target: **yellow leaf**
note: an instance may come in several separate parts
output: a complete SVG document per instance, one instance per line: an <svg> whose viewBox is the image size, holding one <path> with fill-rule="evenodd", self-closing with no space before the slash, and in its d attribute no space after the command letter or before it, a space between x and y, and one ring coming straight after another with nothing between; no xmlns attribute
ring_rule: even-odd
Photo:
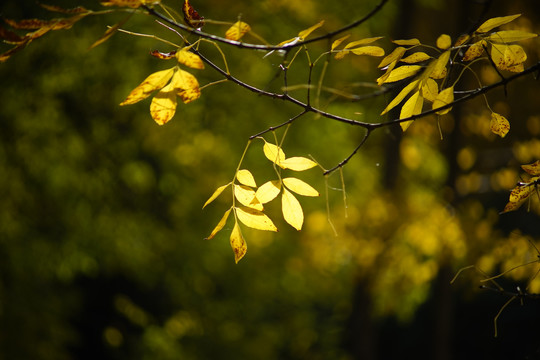
<svg viewBox="0 0 540 360"><path fill-rule="evenodd" d="M291 192L284 188L282 196L282 211L285 221L299 231L301 230L303 223L304 217L302 208L298 200L294 196Z"/></svg>
<svg viewBox="0 0 540 360"><path fill-rule="evenodd" d="M170 83L157 93L152 100L150 107L150 111L151 115L155 122L159 125L163 125L172 119L173 115L174 116L177 105L176 93L172 83Z"/></svg>
<svg viewBox="0 0 540 360"><path fill-rule="evenodd" d="M204 240L209 240L213 238L220 230L222 230L226 223L229 215L231 211L231 209L230 209L226 211L219 222L208 237Z"/></svg>
<svg viewBox="0 0 540 360"><path fill-rule="evenodd" d="M300 195L314 197L320 196L319 192L311 186L305 182L297 178L291 177L282 179L284 185L290 190Z"/></svg>
<svg viewBox="0 0 540 360"><path fill-rule="evenodd" d="M509 197L509 201L512 202L521 202L527 199L528 196L533 192L534 188L531 186L525 186L517 185L512 191Z"/></svg>
<svg viewBox="0 0 540 360"><path fill-rule="evenodd" d="M245 241L240 230L240 227L236 221L231 234L230 239L230 243L234 253L235 257L235 262L237 263L243 258L247 251L247 246Z"/></svg>
<svg viewBox="0 0 540 360"><path fill-rule="evenodd" d="M277 229L273 223L270 218L260 211L247 207L245 208L235 208L235 211L238 218L243 224L249 227L260 230L271 231L277 231Z"/></svg>
<svg viewBox="0 0 540 360"><path fill-rule="evenodd" d="M114 35L114 33L132 16L128 16L118 23L111 27L97 40L91 45L89 49L92 49L98 46L106 41Z"/></svg>
<svg viewBox="0 0 540 360"><path fill-rule="evenodd" d="M277 197L281 190L281 184L279 180L272 180L274 181L269 181L265 183L258 188L256 192L256 197L262 205L263 204L268 203Z"/></svg>
<svg viewBox="0 0 540 360"><path fill-rule="evenodd" d="M535 163L521 166L524 171L533 176L535 176L540 175L540 160L537 160Z"/></svg>
<svg viewBox="0 0 540 360"><path fill-rule="evenodd" d="M256 183L254 178L250 171L246 169L242 169L237 172L236 177L241 184L252 187L256 187Z"/></svg>
<svg viewBox="0 0 540 360"><path fill-rule="evenodd" d="M383 37L370 37L372 38L367 38L351 42L347 44L344 48L345 49L351 49L351 48L363 45L366 45L378 40L382 38Z"/></svg>
<svg viewBox="0 0 540 360"><path fill-rule="evenodd" d="M285 154L281 148L273 144L269 143L265 141L265 143L263 147L263 151L265 155L268 159L276 164L276 165L281 166L282 161L286 160L285 159Z"/></svg>
<svg viewBox="0 0 540 360"><path fill-rule="evenodd" d="M444 77L446 73L446 66L448 63L450 56L450 51L447 51L440 55L440 56L436 61L435 59L435 64L430 76L431 77L435 79L439 79Z"/></svg>
<svg viewBox="0 0 540 360"><path fill-rule="evenodd" d="M454 100L454 87L452 86L450 87L445 89L440 92L437 96L433 103L432 108L434 110L447 105L453 102ZM451 111L452 107L450 107L443 110L436 112L437 114L442 115L447 113Z"/></svg>
<svg viewBox="0 0 540 360"><path fill-rule="evenodd" d="M461 35L456 41L454 45L454 47L458 47L466 43L471 37L469 34L463 34L465 35Z"/></svg>
<svg viewBox="0 0 540 360"><path fill-rule="evenodd" d="M439 36L436 42L436 46L440 49L445 50L449 48L450 48L451 44L452 44L450 36L446 34L443 34Z"/></svg>
<svg viewBox="0 0 540 360"><path fill-rule="evenodd" d="M521 46L517 45L509 45L506 49L504 53L504 57L506 65L509 67L525 62L527 60L527 56L525 52Z"/></svg>
<svg viewBox="0 0 540 360"><path fill-rule="evenodd" d="M405 65L394 69L390 73L384 82L386 83L395 82L416 75L422 68L421 66L417 65Z"/></svg>
<svg viewBox="0 0 540 360"><path fill-rule="evenodd" d="M209 204L217 198L224 190L226 188L230 185L230 183L225 185L224 185L217 188L212 195L205 203L203 206L203 209Z"/></svg>
<svg viewBox="0 0 540 360"><path fill-rule="evenodd" d="M247 186L234 184L234 194L236 199L243 205L250 208L261 211L263 210L263 206L256 197L255 190Z"/></svg>
<svg viewBox="0 0 540 360"><path fill-rule="evenodd" d="M312 32L319 28L324 24L324 20L323 20L307 29L303 30L298 33L298 37L302 40L306 39Z"/></svg>
<svg viewBox="0 0 540 360"><path fill-rule="evenodd" d="M510 129L510 125L508 120L503 116L499 114L493 112L491 115L491 120L490 125L491 131L495 134L499 135L500 137L504 137L508 133Z"/></svg>
<svg viewBox="0 0 540 360"><path fill-rule="evenodd" d="M422 81L421 91L421 95L428 101L433 102L437 96L438 94L438 86L436 82L436 81L431 78L427 78L426 80Z"/></svg>
<svg viewBox="0 0 540 360"><path fill-rule="evenodd" d="M338 39L334 40L331 46L331 51L335 50L341 43L349 37L350 37L350 33L349 35L346 35Z"/></svg>
<svg viewBox="0 0 540 360"><path fill-rule="evenodd" d="M188 103L199 98L201 93L200 92L199 84L195 76L194 76L188 72L178 68L171 81L178 95L184 103Z"/></svg>
<svg viewBox="0 0 540 360"><path fill-rule="evenodd" d="M476 31L476 32L480 33L484 33L488 32L494 28L503 25L512 21L521 15L522 14L518 14L514 15L506 16L502 17L498 17L492 18L484 22Z"/></svg>
<svg viewBox="0 0 540 360"><path fill-rule="evenodd" d="M485 39L497 43L507 43L520 41L536 37L538 34L530 33L518 30L507 30L505 31L500 31L492 34Z"/></svg>
<svg viewBox="0 0 540 360"><path fill-rule="evenodd" d="M430 59L431 57L427 54L424 52L416 52L404 58L403 57L400 61L411 64L426 61Z"/></svg>
<svg viewBox="0 0 540 360"><path fill-rule="evenodd" d="M194 69L204 69L204 64L201 59L198 55L191 52L185 48L184 48L177 52L176 52L175 56L179 63Z"/></svg>
<svg viewBox="0 0 540 360"><path fill-rule="evenodd" d="M394 43L401 46L412 46L419 45L421 44L419 40L415 38L411 39L409 39L397 40L391 41Z"/></svg>
<svg viewBox="0 0 540 360"><path fill-rule="evenodd" d="M291 157L281 161L280 166L285 169L289 169L295 171L304 171L312 168L318 165L313 161L307 158L303 157Z"/></svg>
<svg viewBox="0 0 540 360"><path fill-rule="evenodd" d="M464 61L470 61L475 59L479 57L483 54L484 50L484 48L487 44L488 43L484 40L480 40L469 47L465 53L464 57L463 58Z"/></svg>
<svg viewBox="0 0 540 360"><path fill-rule="evenodd" d="M497 67L502 70L514 71L515 72L522 68L522 64L527 58L525 53L522 48L518 45L493 44L491 51L491 57L494 63Z"/></svg>
<svg viewBox="0 0 540 360"><path fill-rule="evenodd" d="M380 57L380 56L384 56L385 52L383 51L385 50L380 47L376 46L362 46L364 47L360 47L349 50L356 55L366 55Z"/></svg>
<svg viewBox="0 0 540 360"><path fill-rule="evenodd" d="M126 7L137 8L146 3L145 1L141 0L111 0L107 1L101 1L101 5L106 6L111 6Z"/></svg>
<svg viewBox="0 0 540 360"><path fill-rule="evenodd" d="M227 31L225 35L226 39L237 41L241 39L244 35L250 31L251 31L251 27L246 23L241 21L238 21L230 27Z"/></svg>
<svg viewBox="0 0 540 360"><path fill-rule="evenodd" d="M401 110L400 115L400 119L408 118L408 117L422 113L423 102L423 98L420 94L420 91L417 91L406 101ZM401 121L400 125L403 131L406 131L413 121L414 120L402 122Z"/></svg>
<svg viewBox="0 0 540 360"><path fill-rule="evenodd" d="M384 58L383 58L381 62L378 66L378 68L383 68L389 65L393 62L400 60L406 51L406 48L402 47L398 47L391 52L393 53L391 53Z"/></svg>
<svg viewBox="0 0 540 360"><path fill-rule="evenodd" d="M131 92L128 96L120 105L126 105L133 104L148 97L154 91L162 88L166 85L173 76L175 72L175 68L170 68L172 69L162 70L154 73L150 75L139 85L134 89Z"/></svg>
<svg viewBox="0 0 540 360"><path fill-rule="evenodd" d="M419 80L414 80L405 87L400 92L388 105L383 111L380 115L383 115L392 109L400 103L411 91L417 87Z"/></svg>
<svg viewBox="0 0 540 360"><path fill-rule="evenodd" d="M334 58L337 60L339 60L343 58L348 54L351 52L348 50L339 50L336 54Z"/></svg>

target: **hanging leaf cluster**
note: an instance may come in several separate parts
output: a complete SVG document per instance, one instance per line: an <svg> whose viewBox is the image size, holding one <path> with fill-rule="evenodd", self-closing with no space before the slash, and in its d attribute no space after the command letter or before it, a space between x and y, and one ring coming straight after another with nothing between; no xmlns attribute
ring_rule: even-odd
<svg viewBox="0 0 540 360"><path fill-rule="evenodd" d="M232 211L234 218L234 226L230 236L230 243L235 255L236 263L246 254L247 246L240 227L240 223L250 228L266 231L279 231L274 223L264 212L264 205L281 196L281 209L284 220L296 230L301 230L304 220L304 215L302 207L296 196L316 197L320 195L318 191L301 179L294 177L281 177L281 171L277 171L278 179L267 181L258 187L253 174L248 169L241 169L236 172L233 181L217 188L210 198L204 204L203 208L212 202L222 194L224 190L230 187L233 195L233 204L224 214L207 239L211 239L224 228ZM281 147L264 141L263 152L266 158L276 165L278 169L286 169L299 172L314 168L317 164L313 161L304 157L293 157L287 158Z"/></svg>
<svg viewBox="0 0 540 360"><path fill-rule="evenodd" d="M528 174L530 178L526 181L522 181L518 182L515 188L511 192L509 197L509 201L502 212L503 213L514 211L520 208L523 203L528 199L535 193L536 193L540 201L540 195L538 188L540 185L540 160L538 160L534 163L530 164L521 166L524 171Z"/></svg>

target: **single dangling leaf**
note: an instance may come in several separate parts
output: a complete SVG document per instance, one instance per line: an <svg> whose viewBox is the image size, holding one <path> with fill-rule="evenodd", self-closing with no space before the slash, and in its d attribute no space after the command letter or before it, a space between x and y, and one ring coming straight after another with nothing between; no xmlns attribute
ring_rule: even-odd
<svg viewBox="0 0 540 360"><path fill-rule="evenodd" d="M237 263L243 258L247 251L247 246L245 241L242 235L238 222L236 222L231 233L230 239L230 243L234 253L235 257L235 262Z"/></svg>

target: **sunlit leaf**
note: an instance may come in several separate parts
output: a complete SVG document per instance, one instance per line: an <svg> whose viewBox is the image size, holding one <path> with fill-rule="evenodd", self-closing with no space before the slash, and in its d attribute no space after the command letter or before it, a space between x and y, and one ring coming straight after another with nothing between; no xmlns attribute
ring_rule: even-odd
<svg viewBox="0 0 540 360"><path fill-rule="evenodd" d="M318 165L313 161L307 158L303 157L292 157L281 161L279 165L283 168L288 169L295 171L304 171L312 168Z"/></svg>
<svg viewBox="0 0 540 360"><path fill-rule="evenodd" d="M263 147L263 151L265 155L268 159L276 164L276 165L281 166L281 164L285 159L285 154L281 148L273 144L269 143L265 141L265 143Z"/></svg>
<svg viewBox="0 0 540 360"><path fill-rule="evenodd" d="M221 230L222 230L226 223L228 219L231 209L230 209L226 211L219 222L208 237L207 236L206 240L210 240L211 239Z"/></svg>
<svg viewBox="0 0 540 360"><path fill-rule="evenodd" d="M224 185L217 188L211 196L205 203L203 206L204 209L208 204L209 204L215 200L227 187L231 185L230 183L225 185Z"/></svg>
<svg viewBox="0 0 540 360"><path fill-rule="evenodd" d="M125 23L126 23L130 16L127 16L121 21L108 29L107 30L100 38L91 45L89 49L92 49L98 46L106 41L114 35L121 26Z"/></svg>
<svg viewBox="0 0 540 360"><path fill-rule="evenodd" d="M236 177L239 182L244 185L252 187L256 187L256 183L254 178L252 174L249 170L245 169L242 169L237 172Z"/></svg>
<svg viewBox="0 0 540 360"><path fill-rule="evenodd" d="M252 228L260 230L271 231L277 231L277 229L270 218L260 211L247 207L243 208L235 208L236 214L239 220L245 225Z"/></svg>
<svg viewBox="0 0 540 360"><path fill-rule="evenodd" d="M392 109L396 106L412 91L417 87L419 80L414 80L405 87L400 92L387 106L380 115L383 115Z"/></svg>
<svg viewBox="0 0 540 360"><path fill-rule="evenodd" d="M195 76L194 76L188 72L178 68L171 81L178 95L184 103L188 103L195 100L199 98L201 94L198 81Z"/></svg>
<svg viewBox="0 0 540 360"><path fill-rule="evenodd" d="M406 51L406 48L402 47L397 47L379 63L378 68L383 68L389 65L393 62L400 60Z"/></svg>
<svg viewBox="0 0 540 360"><path fill-rule="evenodd" d="M476 32L481 33L483 33L488 32L496 27L503 25L512 21L518 17L522 15L521 14L517 14L515 15L506 16L502 17L498 17L492 18L486 21L481 25L480 25L476 31Z"/></svg>
<svg viewBox="0 0 540 360"><path fill-rule="evenodd" d="M255 190L250 187L244 185L240 185L234 184L234 194L236 199L243 205L250 208L261 211L263 210L263 206L256 197Z"/></svg>
<svg viewBox="0 0 540 360"><path fill-rule="evenodd" d="M530 164L521 166L524 171L533 176L537 176L540 175L540 160L538 160L534 163Z"/></svg>
<svg viewBox="0 0 540 360"><path fill-rule="evenodd" d="M490 128L493 133L499 135L500 137L504 137L508 133L510 129L510 125L508 120L503 116L499 114L492 112L491 117Z"/></svg>
<svg viewBox="0 0 540 360"><path fill-rule="evenodd" d="M510 45L505 49L504 56L505 62L508 67L523 63L527 60L527 56L525 52L521 46L517 45Z"/></svg>
<svg viewBox="0 0 540 360"><path fill-rule="evenodd" d="M179 51L175 53L175 55L179 63L194 69L204 69L204 64L200 57L196 54L195 54L184 48Z"/></svg>
<svg viewBox="0 0 540 360"><path fill-rule="evenodd" d="M225 36L227 39L237 41L241 39L244 35L250 31L251 31L251 27L246 23L241 21L238 21L230 27L226 32Z"/></svg>
<svg viewBox="0 0 540 360"><path fill-rule="evenodd" d="M279 180L272 180L274 181L269 181L265 183L258 188L256 192L256 197L262 205L273 200L277 197L281 190L281 184Z"/></svg>
<svg viewBox="0 0 540 360"><path fill-rule="evenodd" d="M349 49L360 46L369 44L382 38L383 37L370 37L372 38L367 38L351 42L347 44L344 48L345 49Z"/></svg>
<svg viewBox="0 0 540 360"><path fill-rule="evenodd" d="M465 53L464 57L463 58L464 61L470 61L475 59L479 57L483 54L485 46L488 45L486 41L482 39L482 40L479 41L470 46Z"/></svg>
<svg viewBox="0 0 540 360"><path fill-rule="evenodd" d="M452 43L450 36L446 34L443 34L439 36L436 41L436 46L440 49L445 50L451 47Z"/></svg>
<svg viewBox="0 0 540 360"><path fill-rule="evenodd" d="M175 89L171 83L164 87L154 96L150 105L150 112L151 116L158 125L163 125L172 119L175 113L177 105L177 98Z"/></svg>
<svg viewBox="0 0 540 360"><path fill-rule="evenodd" d="M72 8L66 9L59 6L53 5L43 4L39 3L39 6L49 11L62 13L67 14L78 14L82 13L91 12L91 11L83 7L79 6Z"/></svg>
<svg viewBox="0 0 540 360"><path fill-rule="evenodd" d="M282 195L282 211L285 221L300 232L303 224L304 217L302 208L299 202L293 194L284 187Z"/></svg>
<svg viewBox="0 0 540 360"><path fill-rule="evenodd" d="M405 102L401 109L400 115L400 119L404 119L414 115L420 114L422 112L423 102L424 98L420 95L420 91L417 91ZM401 121L400 125L403 131L406 131L411 124L412 124L413 120L402 122Z"/></svg>
<svg viewBox="0 0 540 360"><path fill-rule="evenodd" d="M454 87L452 86L445 89L440 92L439 93L433 103L432 108L434 110L447 105L453 102L454 100ZM451 111L452 107L450 107L443 110L437 111L436 113L440 115L441 115L445 114Z"/></svg>
<svg viewBox="0 0 540 360"><path fill-rule="evenodd" d="M448 64L450 56L450 51L445 51L445 52L441 54L437 60L435 60L435 64L430 76L431 77L435 79L439 79L444 77L446 73L446 65Z"/></svg>
<svg viewBox="0 0 540 360"><path fill-rule="evenodd" d="M234 253L235 257L235 262L237 263L243 258L247 251L247 246L245 241L243 237L239 225L235 220L235 224L231 233L230 238L230 243Z"/></svg>
<svg viewBox="0 0 540 360"><path fill-rule="evenodd" d="M491 57L493 62L498 68L502 70L506 70L515 72L522 68L522 63L528 58L522 48L518 45L493 44L491 51Z"/></svg>
<svg viewBox="0 0 540 360"><path fill-rule="evenodd" d="M384 82L386 83L395 82L416 75L422 68L421 66L417 65L405 65L394 69L389 75Z"/></svg>
<svg viewBox="0 0 540 360"><path fill-rule="evenodd" d="M431 78L427 78L426 80L422 81L421 91L421 95L428 101L433 102L437 96L438 94L438 85L436 81Z"/></svg>
<svg viewBox="0 0 540 360"><path fill-rule="evenodd" d="M532 33L526 32L518 30L508 30L504 31L500 31L492 34L486 38L488 40L492 42L499 43L507 43L520 41L536 37L539 35Z"/></svg>
<svg viewBox="0 0 540 360"><path fill-rule="evenodd" d="M354 53L356 55L366 55L373 56L377 57L384 56L385 52L383 51L385 50L380 47L376 46L364 46L356 48L350 50L350 52Z"/></svg>
<svg viewBox="0 0 540 360"><path fill-rule="evenodd" d="M427 54L424 52L416 52L404 58L403 57L400 61L407 63L412 64L429 60L431 57Z"/></svg>
<svg viewBox="0 0 540 360"><path fill-rule="evenodd" d="M284 185L290 190L300 195L314 197L320 196L319 192L310 185L303 181L297 178L289 177L282 180Z"/></svg>
<svg viewBox="0 0 540 360"><path fill-rule="evenodd" d="M331 51L335 50L343 41L350 37L350 33L349 35L346 35L338 39L334 40L331 46Z"/></svg>
<svg viewBox="0 0 540 360"><path fill-rule="evenodd" d="M164 87L169 81L172 77L175 71L175 67L170 69L162 70L154 73L150 75L139 85L134 89L131 92L128 96L120 105L126 105L133 104L146 98L153 92Z"/></svg>
<svg viewBox="0 0 540 360"><path fill-rule="evenodd" d="M502 213L513 211L517 210L524 202L534 191L534 187L526 185L517 185L511 192L509 197L509 201L506 205Z"/></svg>
<svg viewBox="0 0 540 360"><path fill-rule="evenodd" d="M192 27L196 29L200 29L204 24L204 17L199 15L199 14L189 2L189 0L184 0L184 5L183 3L182 11L184 16L184 20L187 25Z"/></svg>
<svg viewBox="0 0 540 360"><path fill-rule="evenodd" d="M324 20L323 20L318 23L314 25L309 28L299 32L297 36L303 40L307 38L312 32L319 28L324 24Z"/></svg>
<svg viewBox="0 0 540 360"><path fill-rule="evenodd" d="M415 38L411 39L409 39L395 40L391 41L394 43L401 46L412 46L419 45L421 44L419 40Z"/></svg>

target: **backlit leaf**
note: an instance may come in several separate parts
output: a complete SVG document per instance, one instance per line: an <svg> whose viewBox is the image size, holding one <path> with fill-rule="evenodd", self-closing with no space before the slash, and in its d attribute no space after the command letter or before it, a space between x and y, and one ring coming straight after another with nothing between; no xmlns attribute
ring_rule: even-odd
<svg viewBox="0 0 540 360"><path fill-rule="evenodd" d="M448 64L450 56L450 51L447 51L442 54L441 54L437 60L435 60L435 64L430 76L431 77L435 79L439 79L444 77L446 73L446 65Z"/></svg>
<svg viewBox="0 0 540 360"><path fill-rule="evenodd" d="M450 36L446 34L443 34L439 36L436 41L436 46L440 49L444 50L449 49L452 44L452 42Z"/></svg>
<svg viewBox="0 0 540 360"><path fill-rule="evenodd" d="M512 21L518 17L522 15L521 14L517 14L515 15L506 16L502 17L498 17L492 18L484 22L475 32L482 33L488 32L496 27L503 25Z"/></svg>
<svg viewBox="0 0 540 360"><path fill-rule="evenodd" d="M507 43L520 41L536 37L538 35L536 34L522 31L518 30L508 30L504 31L500 31L492 34L485 39L497 43Z"/></svg>
<svg viewBox="0 0 540 360"><path fill-rule="evenodd" d="M347 44L344 48L345 49L349 49L360 46L369 44L382 38L383 37L370 37L372 38L367 38L351 42Z"/></svg>
<svg viewBox="0 0 540 360"><path fill-rule="evenodd" d="M256 192L256 198L263 204L267 203L273 200L277 197L281 190L281 184L279 180L272 180L274 181L269 181L265 183L258 188Z"/></svg>
<svg viewBox="0 0 540 360"><path fill-rule="evenodd" d="M177 105L177 101L176 92L174 88L172 82L160 90L154 97L150 105L150 112L151 116L158 125L163 125L172 119L175 113Z"/></svg>
<svg viewBox="0 0 540 360"><path fill-rule="evenodd" d="M414 115L420 114L422 112L423 102L424 98L420 95L420 91L417 91L407 100L401 109L400 115L400 119L404 119ZM403 131L406 131L411 124L412 124L413 120L402 122L401 121L400 125Z"/></svg>
<svg viewBox="0 0 540 360"><path fill-rule="evenodd" d="M335 50L341 43L349 37L350 37L350 33L349 35L346 35L338 39L334 40L331 46L331 51Z"/></svg>
<svg viewBox="0 0 540 360"><path fill-rule="evenodd" d="M480 40L469 47L465 53L464 57L463 58L464 61L470 61L475 59L479 57L483 54L484 50L484 48L487 44L488 43L484 40Z"/></svg>
<svg viewBox="0 0 540 360"><path fill-rule="evenodd" d="M243 258L247 251L247 246L245 241L243 237L239 226L236 221L230 236L230 243L234 253L235 259L236 264Z"/></svg>
<svg viewBox="0 0 540 360"><path fill-rule="evenodd" d="M521 166L524 171L533 176L537 176L540 175L540 160L537 160L535 163Z"/></svg>
<svg viewBox="0 0 540 360"><path fill-rule="evenodd" d="M208 237L207 236L206 240L210 240L211 239L221 230L222 230L226 223L229 215L231 211L231 209L230 209L226 211L219 222Z"/></svg>
<svg viewBox="0 0 540 360"><path fill-rule="evenodd" d="M170 69L162 70L154 73L150 75L139 85L134 89L131 92L128 96L120 105L126 105L133 104L148 97L153 91L163 88L167 84L172 77L175 71L175 67Z"/></svg>
<svg viewBox="0 0 540 360"><path fill-rule="evenodd" d="M405 87L400 92L387 106L380 115L383 115L392 109L400 103L411 91L417 87L419 80L414 80Z"/></svg>
<svg viewBox="0 0 540 360"><path fill-rule="evenodd" d="M419 45L421 44L419 40L415 38L411 39L395 40L392 41L392 42L398 45L403 46L412 46Z"/></svg>
<svg viewBox="0 0 540 360"><path fill-rule="evenodd" d="M312 32L319 28L324 24L324 20L323 20L318 23L314 25L309 28L299 32L297 36L303 40L307 38Z"/></svg>
<svg viewBox="0 0 540 360"><path fill-rule="evenodd" d="M256 187L256 183L254 178L250 171L246 169L242 169L237 172L236 177L239 182L244 185L252 187Z"/></svg>
<svg viewBox="0 0 540 360"><path fill-rule="evenodd" d="M318 165L313 161L307 158L303 157L291 157L281 161L280 165L282 168L289 169L295 171L304 171L312 168Z"/></svg>
<svg viewBox="0 0 540 360"><path fill-rule="evenodd" d="M422 81L421 91L421 95L428 101L433 102L437 96L438 94L438 85L436 81L431 78L427 78L426 80Z"/></svg>
<svg viewBox="0 0 540 360"><path fill-rule="evenodd" d="M204 64L201 59L197 54L195 54L184 48L177 52L176 53L175 55L179 63L194 69L204 69Z"/></svg>
<svg viewBox="0 0 540 360"><path fill-rule="evenodd" d="M256 197L255 190L247 186L234 184L234 194L236 199L243 205L250 208L261 211L263 210L263 206Z"/></svg>
<svg viewBox="0 0 540 360"><path fill-rule="evenodd" d="M452 86L450 87L445 89L440 92L434 101L432 107L434 110L447 105L453 102L454 100L454 87ZM442 115L448 113L453 108L451 107L435 112L440 115Z"/></svg>
<svg viewBox="0 0 540 360"><path fill-rule="evenodd" d="M504 56L505 62L508 67L523 63L527 60L527 56L525 52L521 46L517 45L510 45L505 49Z"/></svg>
<svg viewBox="0 0 540 360"><path fill-rule="evenodd" d="M263 151L265 155L269 160L273 162L279 166L281 166L282 161L286 160L285 159L285 154L281 148L273 144L269 143L265 141L265 143L263 147Z"/></svg>
<svg viewBox="0 0 540 360"><path fill-rule="evenodd" d="M356 55L366 55L373 56L377 57L384 56L385 52L383 51L385 50L380 47L376 46L362 46L364 47L360 47L349 50Z"/></svg>
<svg viewBox="0 0 540 360"><path fill-rule="evenodd" d="M400 61L407 63L412 64L429 60L431 57L427 54L424 52L416 52L404 58L403 57Z"/></svg>
<svg viewBox="0 0 540 360"><path fill-rule="evenodd" d="M319 192L310 185L303 181L297 178L289 177L282 180L284 185L290 190L300 195L314 197L320 196Z"/></svg>
<svg viewBox="0 0 540 360"><path fill-rule="evenodd" d="M384 82L386 83L395 82L416 75L422 68L421 66L417 65L405 65L394 69L388 76Z"/></svg>
<svg viewBox="0 0 540 360"><path fill-rule="evenodd" d="M389 65L393 62L400 60L406 51L406 48L402 47L398 47L392 51L389 55L382 59L381 63L379 63L378 68L383 68Z"/></svg>
<svg viewBox="0 0 540 360"><path fill-rule="evenodd" d="M252 228L260 230L271 231L277 231L277 229L270 218L260 211L247 207L245 208L235 208L236 214L239 220L245 225Z"/></svg>
<svg viewBox="0 0 540 360"><path fill-rule="evenodd" d="M178 95L184 103L188 103L195 100L199 98L201 94L198 81L195 76L194 76L188 72L178 68L171 81Z"/></svg>
<svg viewBox="0 0 540 360"><path fill-rule="evenodd" d="M203 206L203 208L204 208L218 197L224 190L226 188L231 185L230 183L225 185L224 185L217 188L211 196L205 203Z"/></svg>
<svg viewBox="0 0 540 360"><path fill-rule="evenodd" d="M510 125L508 120L503 116L499 114L492 112L491 117L490 128L493 133L499 135L500 137L504 137L508 133L510 129Z"/></svg>
<svg viewBox="0 0 540 360"><path fill-rule="evenodd" d="M285 221L299 231L301 230L303 223L304 217L302 208L299 202L296 198L291 192L284 188L282 195L282 211Z"/></svg>
<svg viewBox="0 0 540 360"><path fill-rule="evenodd" d="M226 32L225 36L227 39L237 41L241 39L244 35L250 31L251 31L251 27L246 23L241 21L238 21L230 27Z"/></svg>

